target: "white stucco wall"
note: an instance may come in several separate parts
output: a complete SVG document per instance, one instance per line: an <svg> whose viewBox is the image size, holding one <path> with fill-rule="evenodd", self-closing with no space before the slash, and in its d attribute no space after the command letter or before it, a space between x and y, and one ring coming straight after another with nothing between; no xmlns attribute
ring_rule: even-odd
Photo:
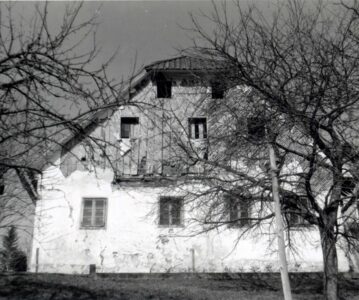
<svg viewBox="0 0 359 300"><path fill-rule="evenodd" d="M253 235L237 240L243 229L226 227L191 237L195 231L193 225L189 224L191 213L184 208L184 227L162 227L158 225L158 200L160 195L179 195L174 187L171 193L168 188L143 187L139 188L111 186L112 174L109 170L95 174L77 170L65 179L57 167L50 167L43 175L41 199L36 206L37 217L35 222L34 237L30 267L34 272L38 263L38 272L87 273L91 264L96 264L98 272L190 272L194 270L198 272L216 272L233 271L231 272L278 270L276 244L273 233L269 231L257 236ZM322 258L318 233L313 229L307 229L305 235L301 232L291 232L296 252L288 252L289 268L294 271L319 271L322 267ZM80 229L82 197L106 197L108 201L106 229ZM346 271L348 267L343 253L339 251L339 270ZM38 250L38 262L35 256Z"/></svg>

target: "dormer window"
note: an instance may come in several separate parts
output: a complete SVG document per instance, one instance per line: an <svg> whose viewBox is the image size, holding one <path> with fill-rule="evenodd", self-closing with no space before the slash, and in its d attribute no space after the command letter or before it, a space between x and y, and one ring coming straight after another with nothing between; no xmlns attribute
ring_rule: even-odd
<svg viewBox="0 0 359 300"><path fill-rule="evenodd" d="M164 75L160 73L157 77L156 79L157 89L157 98L171 98L172 96L172 83L170 80L166 79Z"/></svg>
<svg viewBox="0 0 359 300"><path fill-rule="evenodd" d="M212 91L212 99L223 99L224 97L224 88L223 84L216 82L214 84L213 82L211 87Z"/></svg>

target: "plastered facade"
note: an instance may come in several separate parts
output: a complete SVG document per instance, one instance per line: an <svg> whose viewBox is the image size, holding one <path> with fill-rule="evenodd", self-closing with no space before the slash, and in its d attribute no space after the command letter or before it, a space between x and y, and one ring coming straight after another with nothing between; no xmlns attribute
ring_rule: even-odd
<svg viewBox="0 0 359 300"><path fill-rule="evenodd" d="M171 195L181 196L184 190L193 188L190 183L180 189L175 183L153 186L139 183L133 186L114 182L115 172L105 162L96 166L84 166L80 159L86 152L82 143L73 148L71 155L57 152L52 163L44 170L40 184L40 200L37 202L33 243L29 269L34 272L81 273L89 273L89 264L95 264L98 272L231 272L254 271L275 271L279 269L276 251L277 247L273 227L269 226L238 239L245 228L231 228L225 226L203 233L203 225L193 223L197 211L191 207L184 205L182 226L159 226L159 197ZM121 140L122 146L114 150L109 149L108 155L115 160L117 176L133 176L137 171L139 162L146 155L146 171L154 176L164 171L161 161L172 152L161 151L166 142L163 136L163 127L158 126L159 120L164 116L160 113L151 114L150 109L140 110L135 107L121 107L93 133L106 139L115 142L119 140L120 116L139 116L140 120L137 143L130 145L135 156L129 158L125 154L128 141ZM290 271L320 271L322 267L322 256L318 231L311 226L303 231L293 231L290 236L297 252L287 252ZM203 100L206 88L196 89L192 87L181 87L180 83L173 87L173 97L160 105L169 107L183 117L197 116L196 103ZM87 197L98 197L107 198L106 227L99 229L81 229L82 200ZM156 100L155 88L150 81L133 99L149 103ZM348 270L348 263L344 253L338 250L340 272ZM207 129L211 131L211 123Z"/></svg>

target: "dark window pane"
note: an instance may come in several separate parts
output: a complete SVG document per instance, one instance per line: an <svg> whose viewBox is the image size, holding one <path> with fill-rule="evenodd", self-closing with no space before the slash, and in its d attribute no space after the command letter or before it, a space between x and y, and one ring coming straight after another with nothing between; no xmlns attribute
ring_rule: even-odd
<svg viewBox="0 0 359 300"><path fill-rule="evenodd" d="M195 125L194 123L195 131L195 138L198 139L199 137L199 125L197 122Z"/></svg>
<svg viewBox="0 0 359 300"><path fill-rule="evenodd" d="M263 139L265 136L265 123L263 118L254 117L252 118L248 118L247 121L248 138L254 140Z"/></svg>
<svg viewBox="0 0 359 300"><path fill-rule="evenodd" d="M128 124L124 124L124 122L121 126L121 138L130 138L130 126L132 125Z"/></svg>
<svg viewBox="0 0 359 300"><path fill-rule="evenodd" d="M206 118L190 118L188 119L189 125L189 137L194 139L198 139L207 138L207 122Z"/></svg>
<svg viewBox="0 0 359 300"><path fill-rule="evenodd" d="M91 209L92 207L92 200L91 199L88 199L84 200L84 208L88 208Z"/></svg>
<svg viewBox="0 0 359 300"><path fill-rule="evenodd" d="M139 124L139 118L137 117L122 117L121 120L121 138L132 138L131 133L131 127L132 129L134 125L135 126Z"/></svg>
<svg viewBox="0 0 359 300"><path fill-rule="evenodd" d="M229 219L232 223L233 222L232 226L245 226L250 224L249 220L248 219L250 214L249 213L249 199L245 198L240 198L228 196L226 197L229 213Z"/></svg>
<svg viewBox="0 0 359 300"><path fill-rule="evenodd" d="M168 198L161 198L160 201L160 225L169 225L169 203L167 199Z"/></svg>
<svg viewBox="0 0 359 300"><path fill-rule="evenodd" d="M82 226L91 226L91 216L85 216L84 214L82 222Z"/></svg>
<svg viewBox="0 0 359 300"><path fill-rule="evenodd" d="M242 200L240 203L240 219L241 217L240 224L241 226L245 226L249 225L249 219L248 221L249 215L249 206L247 200Z"/></svg>
<svg viewBox="0 0 359 300"><path fill-rule="evenodd" d="M345 197L347 197L351 196L353 191L355 187L355 183L354 179L349 177L345 177L342 183L342 188L341 195Z"/></svg>
<svg viewBox="0 0 359 300"><path fill-rule="evenodd" d="M94 226L99 227L103 227L105 224L104 225L104 221L103 217L96 217L95 220L95 222Z"/></svg>
<svg viewBox="0 0 359 300"><path fill-rule="evenodd" d="M161 81L157 81L157 98L171 98L172 82L170 81L159 80Z"/></svg>
<svg viewBox="0 0 359 300"><path fill-rule="evenodd" d="M175 197L162 197L160 200L160 225L181 225L181 220L182 208L183 202L181 198Z"/></svg>
<svg viewBox="0 0 359 300"><path fill-rule="evenodd" d="M215 99L220 99L224 98L224 88L223 84L217 83L212 83L212 98Z"/></svg>
<svg viewBox="0 0 359 300"><path fill-rule="evenodd" d="M281 200L282 208L285 212L285 218L289 227L295 227L309 225L308 221L304 218L304 217L310 209L310 204L307 198L289 194L290 195L285 195Z"/></svg>
<svg viewBox="0 0 359 300"><path fill-rule="evenodd" d="M100 198L96 198L92 199L84 199L82 221L81 225L84 227L101 227L105 226L105 217L106 199Z"/></svg>
<svg viewBox="0 0 359 300"><path fill-rule="evenodd" d="M203 126L203 138L207 138L207 126L206 119L204 119Z"/></svg>
<svg viewBox="0 0 359 300"><path fill-rule="evenodd" d="M95 205L95 222L94 226L104 226L105 208L105 200L103 199L98 199L100 200L96 200Z"/></svg>
<svg viewBox="0 0 359 300"><path fill-rule="evenodd" d="M181 216L182 200L178 198L174 198L172 204L172 208L171 212L172 218L172 225L180 225L181 223Z"/></svg>
<svg viewBox="0 0 359 300"><path fill-rule="evenodd" d="M238 204L236 200L236 199L231 198L230 201L230 221L237 221L238 219Z"/></svg>

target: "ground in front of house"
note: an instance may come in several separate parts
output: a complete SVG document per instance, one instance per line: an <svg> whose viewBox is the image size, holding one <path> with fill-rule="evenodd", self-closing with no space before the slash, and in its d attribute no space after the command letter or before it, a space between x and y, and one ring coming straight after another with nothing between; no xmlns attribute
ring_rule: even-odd
<svg viewBox="0 0 359 300"><path fill-rule="evenodd" d="M95 278L90 276L76 275L42 274L24 274L0 275L0 299L36 299L42 300L77 299L81 300L88 299L106 299L137 300L148 299L179 300L230 300L234 299L253 300L283 299L280 284L280 274L261 274L251 273L249 274L239 274L207 275L203 274L181 275L164 274L156 276L141 276L137 278L133 276L99 275ZM317 299L322 299L321 292L321 274L310 274L291 274L291 281L294 299L312 300ZM359 280L345 274L340 277L340 299L359 299Z"/></svg>

